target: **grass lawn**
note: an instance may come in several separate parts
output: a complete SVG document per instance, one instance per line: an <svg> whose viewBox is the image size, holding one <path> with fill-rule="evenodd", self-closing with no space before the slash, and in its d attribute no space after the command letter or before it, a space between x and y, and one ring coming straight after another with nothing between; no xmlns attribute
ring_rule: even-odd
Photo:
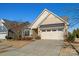
<svg viewBox="0 0 79 59"><path fill-rule="evenodd" d="M0 45L11 46L16 48L20 48L24 46L25 45L30 44L28 43L34 42L32 40L26 41L28 40L5 40L1 42L0 41Z"/></svg>

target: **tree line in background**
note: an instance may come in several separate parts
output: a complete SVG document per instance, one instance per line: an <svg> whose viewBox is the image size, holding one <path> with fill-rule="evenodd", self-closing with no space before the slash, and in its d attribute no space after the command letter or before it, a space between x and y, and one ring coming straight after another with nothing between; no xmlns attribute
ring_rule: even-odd
<svg viewBox="0 0 79 59"><path fill-rule="evenodd" d="M79 38L79 28L75 29L74 28L72 35L76 36L75 37L75 38Z"/></svg>
<svg viewBox="0 0 79 59"><path fill-rule="evenodd" d="M74 42L75 38L79 38L79 28L75 29L74 28L73 32L68 32L68 34L67 41Z"/></svg>

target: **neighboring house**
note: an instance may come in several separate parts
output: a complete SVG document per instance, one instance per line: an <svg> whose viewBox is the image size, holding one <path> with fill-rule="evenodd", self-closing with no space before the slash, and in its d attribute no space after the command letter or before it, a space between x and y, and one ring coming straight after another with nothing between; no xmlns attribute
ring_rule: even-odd
<svg viewBox="0 0 79 59"><path fill-rule="evenodd" d="M30 33L29 35L29 28L28 27L30 26L24 25L13 25L12 27L8 32L8 36L14 39L22 39L26 37L29 37Z"/></svg>
<svg viewBox="0 0 79 59"><path fill-rule="evenodd" d="M6 35L3 36L1 32L0 38L1 36L1 39L7 39L5 38L14 39L19 39L23 38L27 36L29 36L27 28L28 30L29 28L28 29L29 25L30 24L18 24L17 22L9 21L5 19L0 20L4 22L2 22L0 23L4 25L2 26L6 28ZM0 28L1 30L1 26ZM3 31L4 31L4 30L3 29Z"/></svg>
<svg viewBox="0 0 79 59"><path fill-rule="evenodd" d="M42 12L31 25L30 27L32 32L31 34L33 37L34 38L38 37L37 36L41 37L41 39L48 40L46 39L50 40L48 39L55 40L64 40L67 35L68 24L67 19L68 21L67 17L60 17L52 12L46 9L45 8Z"/></svg>
<svg viewBox="0 0 79 59"><path fill-rule="evenodd" d="M4 38L7 36L8 32L8 30L3 23L5 22L2 20L0 20L0 40L6 39Z"/></svg>
<svg viewBox="0 0 79 59"><path fill-rule="evenodd" d="M31 31L28 25L28 27L26 26L24 26L21 31L22 33L22 38L31 37L33 37L31 35Z"/></svg>

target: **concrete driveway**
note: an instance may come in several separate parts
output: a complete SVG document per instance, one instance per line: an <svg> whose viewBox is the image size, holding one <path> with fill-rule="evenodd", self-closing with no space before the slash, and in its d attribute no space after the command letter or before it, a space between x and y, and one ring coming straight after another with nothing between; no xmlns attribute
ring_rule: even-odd
<svg viewBox="0 0 79 59"><path fill-rule="evenodd" d="M60 51L63 46L63 41L53 40L39 40L35 41L23 47L23 48L12 51L9 51L4 53L0 53L0 55L9 56L56 56L60 55Z"/></svg>

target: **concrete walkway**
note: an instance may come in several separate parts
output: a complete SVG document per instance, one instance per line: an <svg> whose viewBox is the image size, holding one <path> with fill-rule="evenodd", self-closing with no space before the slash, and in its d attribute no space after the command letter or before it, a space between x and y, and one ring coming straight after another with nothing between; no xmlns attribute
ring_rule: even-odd
<svg viewBox="0 0 79 59"><path fill-rule="evenodd" d="M4 53L0 53L0 55L7 56L58 56L60 53L60 51L63 46L63 41L51 40L38 40L36 41L31 43L23 47L23 48L12 51L9 51Z"/></svg>

